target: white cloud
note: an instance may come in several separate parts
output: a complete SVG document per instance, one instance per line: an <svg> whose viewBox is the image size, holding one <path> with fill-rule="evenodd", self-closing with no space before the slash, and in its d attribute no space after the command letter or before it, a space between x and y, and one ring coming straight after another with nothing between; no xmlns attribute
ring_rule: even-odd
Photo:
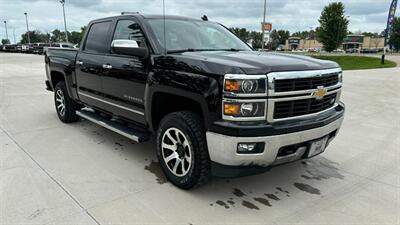
<svg viewBox="0 0 400 225"><path fill-rule="evenodd" d="M180 15L199 18L206 13L211 20L220 22L229 27L234 26L243 27L253 30L259 30L263 11L263 0L166 0L168 14ZM58 0L0 0L0 21L8 20L9 36L13 41L13 28L15 28L16 39L19 40L22 33L26 31L24 12L28 12L30 29L48 32L54 29L63 29L63 21L61 5ZM78 30L91 20L108 16L117 15L122 11L138 11L144 14L162 14L162 0L66 0L67 21L69 30ZM336 0L267 0L268 9L267 14L268 21L273 22L275 29L287 29L292 32L307 29L318 26L318 19L324 6ZM390 0L342 0L346 6L346 12L350 17L350 30L356 30L379 32L385 29L387 13L390 4ZM5 33L4 23L0 28L0 38L5 38Z"/></svg>

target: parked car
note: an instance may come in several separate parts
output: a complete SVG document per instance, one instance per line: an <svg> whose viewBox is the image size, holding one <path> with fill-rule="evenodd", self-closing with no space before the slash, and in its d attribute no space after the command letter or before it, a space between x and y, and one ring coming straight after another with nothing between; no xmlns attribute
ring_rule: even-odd
<svg viewBox="0 0 400 225"><path fill-rule="evenodd" d="M44 55L46 53L48 48L50 47L61 48L68 48L72 49L75 48L74 44L70 43L51 43L49 47L44 47L43 50Z"/></svg>
<svg viewBox="0 0 400 225"><path fill-rule="evenodd" d="M34 51L34 45L32 44L24 44L23 43L21 52L24 53L33 53Z"/></svg>
<svg viewBox="0 0 400 225"><path fill-rule="evenodd" d="M47 78L45 82L48 90L54 91L54 104L59 119L65 123L71 123L83 118L120 134L136 142L143 142L155 137L157 144L156 152L162 169L170 182L183 189L189 189L206 183L211 175L223 177L234 177L264 172L270 167L313 157L322 153L339 132L344 116L345 106L340 100L342 81L342 71L337 63L303 56L296 56L277 53L263 53L255 51L219 23L176 16L126 14L121 16L95 20L89 24L80 49L49 48L45 57Z"/></svg>
<svg viewBox="0 0 400 225"><path fill-rule="evenodd" d="M45 47L49 47L52 45L48 43L35 43L33 46L33 52L34 54L38 54L40 55L44 53L44 49Z"/></svg>
<svg viewBox="0 0 400 225"><path fill-rule="evenodd" d="M357 48L348 48L350 49L346 49L346 53L350 53L348 54L355 53L359 53L359 49Z"/></svg>
<svg viewBox="0 0 400 225"><path fill-rule="evenodd" d="M336 53L341 53L339 54L347 53L343 50L341 49L337 49L331 52Z"/></svg>
<svg viewBox="0 0 400 225"><path fill-rule="evenodd" d="M3 48L5 52L17 52L17 45L13 44L8 44L4 45L4 48Z"/></svg>
<svg viewBox="0 0 400 225"><path fill-rule="evenodd" d="M374 54L378 53L378 49L366 48L362 49L361 48L361 53L368 54Z"/></svg>

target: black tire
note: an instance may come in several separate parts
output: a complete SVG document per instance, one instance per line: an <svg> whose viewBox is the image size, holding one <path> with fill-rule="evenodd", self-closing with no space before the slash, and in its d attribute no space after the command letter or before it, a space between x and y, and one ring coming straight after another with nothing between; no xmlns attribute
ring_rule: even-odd
<svg viewBox="0 0 400 225"><path fill-rule="evenodd" d="M72 99L70 98L66 88L65 82L60 82L55 86L54 95L54 99L56 111L59 118L63 123L72 123L78 121L79 117L76 114L76 110L80 109L79 105ZM61 110L61 108L60 104L63 104L65 110ZM63 103L59 101L62 99ZM60 95L63 97L60 99Z"/></svg>
<svg viewBox="0 0 400 225"><path fill-rule="evenodd" d="M211 175L210 157L208 151L205 133L201 118L196 113L185 111L172 113L163 118L157 132L157 155L163 171L169 181L176 186L182 189L188 190L199 186L205 183L210 179ZM184 153L181 157L181 169L182 173L181 176L174 174L171 164L176 164L178 159L173 159L168 163L163 159L167 158L165 152L169 151L173 154L178 154L178 146L176 151L171 150L167 150L170 148L163 148L163 142L170 141L166 132L172 132L175 130L181 131L181 135L176 135L175 139L188 140L187 146L185 149L184 144L181 145ZM186 173L183 173L183 168L185 164L188 164L189 160L184 160L190 151L190 162Z"/></svg>

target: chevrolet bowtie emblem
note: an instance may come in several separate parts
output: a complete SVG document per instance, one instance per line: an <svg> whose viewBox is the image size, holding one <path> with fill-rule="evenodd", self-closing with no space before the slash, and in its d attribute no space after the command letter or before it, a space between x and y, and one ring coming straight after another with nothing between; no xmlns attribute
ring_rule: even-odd
<svg viewBox="0 0 400 225"><path fill-rule="evenodd" d="M323 87L324 86L319 86L315 92L313 92L312 96L316 98L317 100L321 100L322 99L326 96L328 92L327 88Z"/></svg>

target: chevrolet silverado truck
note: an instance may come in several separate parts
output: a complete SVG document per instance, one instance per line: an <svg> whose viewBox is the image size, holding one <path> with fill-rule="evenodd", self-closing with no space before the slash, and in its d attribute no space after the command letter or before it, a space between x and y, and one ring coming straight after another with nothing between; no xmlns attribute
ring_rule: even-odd
<svg viewBox="0 0 400 225"><path fill-rule="evenodd" d="M340 99L342 83L342 70L336 63L303 56L257 52L222 25L204 18L196 19L176 16L146 15L135 13L126 13L115 17L100 19L90 22L79 49L63 49L49 48L45 56L47 78L46 83L47 89L54 92L55 109L60 120L65 123L76 122L82 118L114 131L138 143L150 140L154 136L157 145L156 152L162 169L169 181L182 189L189 189L205 183L213 176L222 177L235 177L261 173L274 166L313 157L323 152L338 133L343 120L345 108Z"/></svg>

